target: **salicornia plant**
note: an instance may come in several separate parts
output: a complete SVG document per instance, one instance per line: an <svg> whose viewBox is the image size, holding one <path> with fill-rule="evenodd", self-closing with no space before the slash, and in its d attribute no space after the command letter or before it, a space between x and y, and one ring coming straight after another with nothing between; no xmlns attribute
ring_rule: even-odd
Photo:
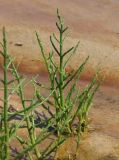
<svg viewBox="0 0 119 160"><path fill-rule="evenodd" d="M0 106L0 159L3 160L21 160L19 159L28 160L45 160L54 155L59 145L63 143L66 139L67 135L78 134L78 145L80 141L80 136L83 131L84 133L87 123L87 117L94 95L97 90L99 86L99 82L97 80L97 73L92 80L90 84L84 88L80 87L79 82L80 76L89 58L89 55L83 63L79 65L77 69L67 73L67 67L69 62L72 57L76 52L79 45L79 41L73 48L73 46L66 51L65 48L64 43L66 39L66 33L69 28L65 26L64 21L57 9L57 16L58 20L56 23L57 28L59 32L59 38L54 34L50 36L50 40L52 47L52 49L47 57L45 51L39 36L37 32L36 34L37 40L45 63L48 71L50 82L50 86L45 88L45 85L41 84L37 81L38 76L31 78L28 82L28 79L18 72L18 67L14 62L14 58L8 53L7 40L6 35L5 28L3 28L3 41L4 42L0 43L2 50L0 53L2 57L3 61L3 77L0 81L1 85L0 91L2 91L0 101L2 102L2 106ZM11 106L10 99L14 96L19 97L21 109L16 109L17 106ZM31 98L27 98L25 94L25 90L28 85L33 86L33 93ZM40 91L42 86L42 89L48 89L47 93L49 93L47 97L43 96ZM26 138L19 134L19 129L26 129ZM46 144L46 147L43 149L40 144L46 143L48 139L52 139L51 142ZM14 141L22 147L20 148L14 148L12 141ZM54 54L58 54L57 55L59 59L59 63L57 64L54 59ZM42 110L45 115L41 116ZM19 116L20 120L16 118Z"/></svg>
<svg viewBox="0 0 119 160"><path fill-rule="evenodd" d="M82 91L78 85L77 86L80 76L80 75L84 68L89 58L89 55L85 60L77 69L72 71L68 73L66 70L68 63L77 50L78 46L79 46L79 42L74 46L73 46L67 50L65 50L64 42L66 39L66 33L69 27L65 26L63 18L62 18L57 9L57 15L58 21L56 22L56 26L59 32L59 37L58 37L53 33L50 37L50 41L53 49L50 51L48 56L46 56L45 50L39 37L38 33L36 33L37 38L40 49L49 74L51 91L55 90L54 91L52 96L53 96L54 105L55 111L54 115L55 115L57 133L60 135L66 133L73 133L74 129L73 125L77 120L78 118L77 132L80 135L81 132L83 132L86 126L87 120L87 116L93 97L99 86L99 84L96 79L96 75L93 79L89 85L83 90ZM54 58L54 53L55 55L56 53L59 58L59 65L56 64ZM68 87L68 84L70 88L67 92L67 94L65 94ZM63 115L62 119L59 118L60 115Z"/></svg>
<svg viewBox="0 0 119 160"><path fill-rule="evenodd" d="M1 129L2 133L1 140L2 143L1 142L2 147L1 145L2 148L1 153L2 155L1 156L2 159L8 159L9 157L9 130L8 115L8 96L9 98L8 87L9 83L10 83L8 79L8 74L9 62L7 48L6 40L5 35L5 29L3 29L3 44L1 44L3 48L3 52L1 52L1 54L4 58L3 66L4 78L4 79L0 81L3 83L4 89L4 97L2 101L3 101L3 111L1 115L1 126L2 124ZM4 152L3 155L2 152L3 152Z"/></svg>
<svg viewBox="0 0 119 160"><path fill-rule="evenodd" d="M4 97L0 99L3 103L3 106L1 106L0 119L0 159L3 160L16 159L16 160L20 159L39 160L47 159L51 154L51 153L55 151L60 144L65 140L65 138L61 136L57 138L53 138L55 139L49 144L48 144L44 150L43 149L39 147L39 144L43 143L44 141L54 135L55 131L55 130L50 131L49 128L50 128L55 125L55 117L53 116L44 121L43 119L39 117L40 118L39 122L36 123L36 121L38 114L40 115L38 111L36 111L36 108L43 106L45 102L49 103L48 102L49 97L53 94L54 90L53 91L49 93L48 97L44 97L39 94L39 91L38 86L36 89L36 84L34 83L35 79L35 77L30 80L27 84L24 77L18 73L17 68L14 63L14 59L8 54L7 46L7 42L5 28L3 30L3 43L1 43L1 45L3 49L4 50L0 52L3 58L3 74L4 76L2 80L1 78L2 85L3 83L1 90L5 91L4 92ZM9 103L11 97L17 95L21 101L21 103L22 109L16 110L15 107L11 106ZM34 91L33 95L31 99L25 98L25 87L28 83L34 87ZM18 132L22 127L23 129L23 125L25 125L27 130L27 134L26 132L28 138L26 139L18 134ZM22 146L22 150L15 150L14 146L10 146L13 139ZM40 128L40 125L45 126L39 130L40 131L36 133L36 129ZM15 121L16 117L20 116L20 121ZM10 111L10 107L12 107L12 112ZM14 150L17 151L13 155ZM62 116L61 114L59 118L63 117ZM10 78L10 74L11 76L13 79Z"/></svg>

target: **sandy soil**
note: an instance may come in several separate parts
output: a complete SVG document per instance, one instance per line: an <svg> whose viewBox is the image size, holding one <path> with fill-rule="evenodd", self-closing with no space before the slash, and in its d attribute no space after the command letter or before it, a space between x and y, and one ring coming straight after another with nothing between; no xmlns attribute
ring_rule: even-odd
<svg viewBox="0 0 119 160"><path fill-rule="evenodd" d="M10 53L15 56L17 61L21 64L21 70L28 72L39 72L44 71L42 60L37 43L34 31L39 31L40 35L44 42L46 47L46 52L50 51L49 36L52 32L57 32L55 25L56 17L56 8L58 7L65 19L66 23L69 27L70 34L68 38L68 42L66 45L65 49L71 45L75 44L80 39L80 45L79 49L77 53L70 63L70 67L77 68L78 64L88 55L90 55L90 59L87 68L88 68L83 75L84 79L89 79L96 70L100 67L103 75L105 75L106 83L109 83L115 86L119 86L119 67L118 63L119 55L119 2L118 0L97 0L93 1L89 0L72 0L74 1L66 0L53 0L49 1L39 0L23 0L25 1L17 0L5 0L7 1L0 0L0 40L2 37L2 27L5 26L8 33L9 49ZM19 43L23 45L20 47L15 44ZM55 59L58 61L56 55ZM40 61L38 60L40 57Z"/></svg>
<svg viewBox="0 0 119 160"><path fill-rule="evenodd" d="M119 85L119 1L117 0L72 0L50 0L52 1L44 0L23 0L25 1L17 0L0 0L0 40L2 40L2 27L5 26L8 34L8 42L10 54L16 57L16 62L20 64L19 70L22 72L32 74L39 73L43 82L47 83L47 76L44 74L46 70L45 68L40 54L35 35L35 31L39 31L41 37L46 47L46 55L50 49L49 36L52 32L57 32L55 25L56 17L56 8L58 7L65 19L66 23L69 26L71 34L68 37L67 43L65 49L74 44L80 39L80 46L77 53L71 61L69 68L77 68L78 64L83 60L89 55L90 59L86 69L82 76L82 79L87 80L95 73L98 68L101 68L101 72L105 77L105 84L107 85L101 87L96 96L94 101L94 105L90 113L91 123L89 126L90 135L86 141L86 145L94 142L93 145L89 145L91 149L95 149L100 155L108 145L113 147L109 149L109 153L114 149L115 152L119 157L119 93L118 89ZM19 99L13 97L10 102L13 106L14 105L19 108L20 104ZM26 91L26 95L29 97L31 93ZM19 133L25 136L26 133L24 131ZM71 146L72 140L68 144L68 146ZM58 63L57 56L56 54L55 58ZM82 82L82 85L85 85L85 82ZM108 151L104 151L107 155ZM21 46L16 45L21 43ZM97 160L95 158L90 160ZM87 150L91 151L89 148ZM1 71L0 76L1 78ZM85 141L84 146L85 148Z"/></svg>
<svg viewBox="0 0 119 160"><path fill-rule="evenodd" d="M89 119L88 132L81 140L81 144L77 151L76 146L76 141L75 137L70 138L66 141L64 145L60 147L57 153L55 158L59 157L62 160L70 155L72 158L76 153L76 160L99 160L98 157L101 160L108 160L108 156L110 160L119 160L119 107L119 90L116 90L118 89L107 86L101 86L99 90L96 94L94 100L91 110L89 113ZM16 110L22 109L21 102L20 104L20 99L16 96L15 95L10 97L9 105L12 105ZM30 99L32 97L33 93L33 87L28 85L25 90L25 97L26 99ZM47 75L40 74L40 76L39 81L45 85L48 86L49 84ZM18 130L18 135L22 136L25 140L27 137L27 132L24 128ZM12 139L12 143L13 147L17 146L20 151L21 147L17 141L13 140ZM79 85L83 87L84 87L90 82L84 81L80 81ZM48 143L50 142L50 139L48 139L45 144L42 144L41 147L42 148ZM34 74L28 74L28 76L30 80L33 75ZM43 95L47 95L47 93L41 90ZM38 109L41 113L45 112L43 111L40 106L40 110ZM3 95L1 91L0 95L1 99ZM37 129L37 133L41 132L39 131L41 130ZM2 76L2 74L0 74L0 79ZM1 101L0 100L0 105L2 105ZM113 158L116 157L115 159Z"/></svg>

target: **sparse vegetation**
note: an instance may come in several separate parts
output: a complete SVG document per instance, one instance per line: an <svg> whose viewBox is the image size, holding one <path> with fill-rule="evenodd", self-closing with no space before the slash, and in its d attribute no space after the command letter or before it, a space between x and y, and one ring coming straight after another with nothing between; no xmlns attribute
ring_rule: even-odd
<svg viewBox="0 0 119 160"><path fill-rule="evenodd" d="M55 23L59 32L59 37L58 39L54 33L50 38L50 41L53 49L49 53L48 58L45 53L45 50L37 32L36 35L41 52L48 71L50 82L50 87L46 89L48 89L49 96L45 97L40 93L40 88L45 85L41 84L37 81L37 77L32 78L28 83L34 87L34 92L31 99L26 99L24 90L27 84L24 77L17 71L17 67L14 63L14 59L9 55L7 48L7 40L6 35L5 28L3 28L3 41L1 44L2 49L3 49L0 53L4 60L3 67L3 79L1 79L2 87L3 87L4 97L0 99L3 102L0 113L0 159L3 160L16 159L35 160L33 159L42 160L47 159L55 154L52 153L57 151L59 145L65 141L67 137L74 134L77 135L77 145L80 141L80 136L85 129L87 124L87 116L95 93L100 85L95 76L91 82L86 88L82 90L78 85L81 73L83 70L89 58L88 56L83 63L75 70L69 73L66 70L68 63L77 50L79 42L74 46L65 51L64 43L68 27L65 26L64 21L57 9L57 14L58 22ZM21 110L15 110L15 109L11 112L9 111L10 107L9 101L12 95L18 96L21 102L22 108ZM27 133L28 138L24 139L23 137L19 136L18 131L23 127L23 123L28 134ZM46 115L49 114L45 120L41 118L36 124L36 120L40 114L41 106L45 111ZM43 150L40 146L41 142L43 144L50 136L54 136L53 140ZM13 139L19 143L22 149L19 150L14 148L10 145ZM54 54L57 54L59 58L59 65L56 64L54 60ZM20 116L20 120L16 121L14 120L16 116ZM9 79L9 73L11 73L13 79ZM13 155L13 150L16 152ZM55 109L51 110L51 107Z"/></svg>
<svg viewBox="0 0 119 160"><path fill-rule="evenodd" d="M79 119L78 124L79 131L77 132L81 133L84 129L86 125L86 122L88 111L90 107L93 97L99 86L99 84L96 79L96 75L93 79L89 85L82 91L81 92L81 88L77 86L77 84L80 78L80 75L84 68L89 58L89 56L86 58L84 62L80 65L76 71L71 71L73 72L67 73L66 68L68 64L68 63L77 50L77 49L79 45L79 41L75 46L68 49L69 50L64 51L64 42L66 38L66 34L65 32L69 29L67 28L69 27L65 26L63 18L60 16L58 10L57 11L58 22L56 22L56 25L59 32L59 37L58 39L54 33L52 34L54 35L50 36L50 41L53 48L49 53L49 57L46 57L45 51L43 47L42 43L38 35L38 33L36 33L37 38L40 48L43 57L49 74L50 80L51 91L54 91L52 96L53 96L54 105L55 109L56 125L58 135L65 133L71 133L75 130L73 128L73 124L76 118L78 118ZM55 53L56 54L57 54L59 58L59 66L57 66L53 58ZM68 87L69 84L70 88L66 95L65 96L65 91ZM59 119L59 115L63 115L63 119Z"/></svg>

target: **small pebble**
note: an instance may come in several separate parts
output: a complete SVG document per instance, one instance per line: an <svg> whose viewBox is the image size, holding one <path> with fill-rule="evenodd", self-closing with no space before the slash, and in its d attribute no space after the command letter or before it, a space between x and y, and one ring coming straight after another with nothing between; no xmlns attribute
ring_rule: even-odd
<svg viewBox="0 0 119 160"><path fill-rule="evenodd" d="M21 47L22 46L24 45L20 43L16 43L13 45Z"/></svg>

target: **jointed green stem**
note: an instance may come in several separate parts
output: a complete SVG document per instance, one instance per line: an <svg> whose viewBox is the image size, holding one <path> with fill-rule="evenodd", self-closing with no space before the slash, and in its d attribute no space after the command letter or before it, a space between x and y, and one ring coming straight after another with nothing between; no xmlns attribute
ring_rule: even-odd
<svg viewBox="0 0 119 160"><path fill-rule="evenodd" d="M27 114L25 101L24 98L25 100L24 95L23 88L20 84L19 89L20 97L24 111L24 114L27 115L26 118L27 127L29 135L31 142L32 145L34 145L35 141L34 131L31 124L29 117ZM12 67L14 71L14 73L18 82L19 85L20 83L20 77L13 63L12 62ZM41 155L36 146L35 149L34 149L38 160L41 156Z"/></svg>
<svg viewBox="0 0 119 160"><path fill-rule="evenodd" d="M4 146L5 154L5 160L8 160L9 158L9 131L8 116L8 68L7 66L9 62L8 61L7 49L7 45L6 38L5 29L3 29L3 41L4 49L3 47L4 61L4 122L5 136L4 140L6 141L4 142L5 148Z"/></svg>
<svg viewBox="0 0 119 160"><path fill-rule="evenodd" d="M63 92L63 71L64 73L63 69L64 71L63 66L63 36L62 38L63 34L63 31L62 33L63 28L61 27L63 27L61 24L60 38L60 80L59 84L60 84L59 88L60 92L60 100L61 108L64 109L64 99L63 95L64 97Z"/></svg>

